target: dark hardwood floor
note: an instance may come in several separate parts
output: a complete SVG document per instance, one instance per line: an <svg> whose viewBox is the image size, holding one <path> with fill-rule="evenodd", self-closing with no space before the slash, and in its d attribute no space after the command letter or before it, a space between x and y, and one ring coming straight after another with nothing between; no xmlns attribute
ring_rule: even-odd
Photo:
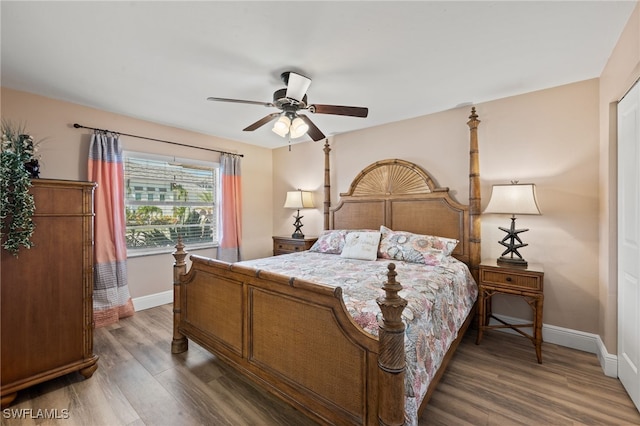
<svg viewBox="0 0 640 426"><path fill-rule="evenodd" d="M100 356L98 371L86 381L76 372L20 392L12 405L2 411L2 425L103 425L107 426L130 425L311 425L315 424L296 411L240 376L192 341L188 352L171 356L172 317L170 304L139 312L116 325L95 330L94 351ZM640 416L618 380L604 376L595 355L551 344L543 344L543 365L537 364L534 349L530 341L522 337L494 331L486 334L480 346L475 345L475 331L470 329L420 420L421 425L640 425Z"/></svg>

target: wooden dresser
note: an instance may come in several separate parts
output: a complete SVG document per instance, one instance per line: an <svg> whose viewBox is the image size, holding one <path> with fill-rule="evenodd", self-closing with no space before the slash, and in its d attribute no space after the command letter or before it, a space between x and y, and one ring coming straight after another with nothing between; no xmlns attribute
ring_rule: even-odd
<svg viewBox="0 0 640 426"><path fill-rule="evenodd" d="M34 196L36 208L34 219L36 226L32 239L34 247L27 249L21 247L17 257L1 248L1 366L0 387L3 408L11 403L19 390L77 370L88 379L96 369L98 357L93 354L93 201L94 183L43 179L34 179L31 191Z"/></svg>

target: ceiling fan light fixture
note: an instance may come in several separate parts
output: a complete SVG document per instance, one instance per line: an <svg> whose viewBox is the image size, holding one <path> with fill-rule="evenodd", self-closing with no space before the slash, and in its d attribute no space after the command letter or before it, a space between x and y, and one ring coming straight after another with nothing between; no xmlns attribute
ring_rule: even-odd
<svg viewBox="0 0 640 426"><path fill-rule="evenodd" d="M275 121L272 131L283 138L295 139L307 135L315 142L326 139L326 137L307 115L301 112L307 111L314 114L326 114L366 118L368 114L368 108L351 106L320 104L309 104L306 92L311 83L311 79L295 72L288 71L281 73L281 78L287 87L274 91L272 102L262 102L230 98L208 97L208 101L215 101L260 105L277 108L281 112L275 112L267 115L243 129L243 131L253 131Z"/></svg>
<svg viewBox="0 0 640 426"><path fill-rule="evenodd" d="M289 131L290 125L291 125L291 121L286 115L282 115L275 123L273 129L272 127L272 131L282 137L285 137Z"/></svg>
<svg viewBox="0 0 640 426"><path fill-rule="evenodd" d="M290 134L292 139L300 137L307 133L309 127L301 117L296 117L293 121L290 127Z"/></svg>

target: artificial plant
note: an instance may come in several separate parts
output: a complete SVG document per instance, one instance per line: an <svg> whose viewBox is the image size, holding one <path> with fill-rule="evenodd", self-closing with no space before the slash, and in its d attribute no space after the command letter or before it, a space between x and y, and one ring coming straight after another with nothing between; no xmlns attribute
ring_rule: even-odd
<svg viewBox="0 0 640 426"><path fill-rule="evenodd" d="M0 217L1 221L0 238L3 248L17 256L21 246L27 248L33 247L31 238L35 229L35 225L32 219L35 211L35 204L33 196L29 191L32 177L27 165L35 161L35 145L32 137L26 133L23 126L15 126L3 119L1 128L2 134L0 161Z"/></svg>

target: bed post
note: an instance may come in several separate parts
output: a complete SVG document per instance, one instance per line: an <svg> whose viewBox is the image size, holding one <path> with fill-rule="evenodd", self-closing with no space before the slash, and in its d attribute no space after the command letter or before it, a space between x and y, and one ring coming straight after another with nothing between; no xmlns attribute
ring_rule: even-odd
<svg viewBox="0 0 640 426"><path fill-rule="evenodd" d="M481 226L480 222L481 204L480 176L479 169L479 154L477 128L480 122L476 113L475 107L472 107L471 114L467 123L470 129L470 156L469 179L469 197L470 219L470 271L477 283L478 281L478 270L481 259Z"/></svg>
<svg viewBox="0 0 640 426"><path fill-rule="evenodd" d="M324 148L325 157L324 176L324 230L329 230L329 215L331 199L330 188L330 160L329 154L331 150L327 139L326 138Z"/></svg>
<svg viewBox="0 0 640 426"><path fill-rule="evenodd" d="M378 365L379 369L378 388L378 419L380 425L403 425L405 418L405 363L404 334L405 326L402 320L402 313L408 302L397 294L402 289L402 285L396 281L395 263L389 263L388 268L388 280L384 284L385 295L376 300L382 313L382 323L379 328L379 344Z"/></svg>
<svg viewBox="0 0 640 426"><path fill-rule="evenodd" d="M185 259L189 252L184 251L184 245L181 237L178 237L178 241L175 247L177 249L173 254L174 259L175 257L173 278L174 290L173 313L173 338L171 346L171 352L175 354L184 352L188 350L188 339L180 333L178 328L181 320L181 293L180 276L186 273L186 263Z"/></svg>

